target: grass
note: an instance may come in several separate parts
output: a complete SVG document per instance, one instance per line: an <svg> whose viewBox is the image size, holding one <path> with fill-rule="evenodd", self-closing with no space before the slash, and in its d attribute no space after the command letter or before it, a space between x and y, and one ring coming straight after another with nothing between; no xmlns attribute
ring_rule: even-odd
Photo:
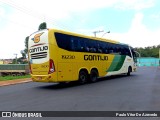
<svg viewBox="0 0 160 120"><path fill-rule="evenodd" d="M28 75L23 75L25 76L6 76L4 77L0 76L0 81L2 81L13 80L17 79L30 78L32 76Z"/></svg>

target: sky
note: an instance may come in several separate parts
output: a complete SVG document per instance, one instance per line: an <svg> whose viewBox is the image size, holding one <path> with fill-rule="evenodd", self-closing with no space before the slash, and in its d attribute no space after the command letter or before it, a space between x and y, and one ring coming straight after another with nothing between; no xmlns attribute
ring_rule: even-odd
<svg viewBox="0 0 160 120"><path fill-rule="evenodd" d="M103 31L96 34L97 37L101 37L119 41L119 42L128 44L133 47L144 47L156 45L160 44L159 35L160 37L160 0L93 0L32 0L0 0L0 59L12 59L16 57L21 57L21 50L24 50L25 46L24 42L26 37L38 30L39 23L46 22L48 28L53 28L73 32L91 36L94 36L93 31ZM106 32L110 31L110 33Z"/></svg>

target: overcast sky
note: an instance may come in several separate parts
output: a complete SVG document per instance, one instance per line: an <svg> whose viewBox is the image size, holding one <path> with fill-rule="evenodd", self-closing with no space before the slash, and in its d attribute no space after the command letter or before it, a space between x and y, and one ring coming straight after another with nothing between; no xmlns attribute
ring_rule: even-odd
<svg viewBox="0 0 160 120"><path fill-rule="evenodd" d="M15 54L18 54L18 57L21 57L20 51L24 49L24 43L25 37L29 35L37 30L40 23L45 21L48 28L54 28L83 34L93 36L93 31L104 30L104 32L98 33L97 32L97 36L102 37L108 38L119 41L123 43L126 43L134 47L143 47L156 45L160 44L160 10L160 0L0 0L0 59L11 58L15 58ZM110 33L104 33L110 30Z"/></svg>

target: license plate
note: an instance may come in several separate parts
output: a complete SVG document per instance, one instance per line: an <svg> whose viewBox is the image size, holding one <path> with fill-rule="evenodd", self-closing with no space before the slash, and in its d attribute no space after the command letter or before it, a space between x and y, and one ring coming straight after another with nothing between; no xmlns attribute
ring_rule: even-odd
<svg viewBox="0 0 160 120"><path fill-rule="evenodd" d="M42 80L42 77L38 77L38 80Z"/></svg>

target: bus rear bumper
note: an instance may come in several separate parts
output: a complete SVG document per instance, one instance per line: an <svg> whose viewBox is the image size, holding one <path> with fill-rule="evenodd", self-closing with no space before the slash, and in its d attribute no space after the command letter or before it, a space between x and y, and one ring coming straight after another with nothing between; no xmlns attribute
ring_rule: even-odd
<svg viewBox="0 0 160 120"><path fill-rule="evenodd" d="M52 78L51 75L31 75L32 81L37 82L56 82L54 83L59 82L57 80Z"/></svg>

